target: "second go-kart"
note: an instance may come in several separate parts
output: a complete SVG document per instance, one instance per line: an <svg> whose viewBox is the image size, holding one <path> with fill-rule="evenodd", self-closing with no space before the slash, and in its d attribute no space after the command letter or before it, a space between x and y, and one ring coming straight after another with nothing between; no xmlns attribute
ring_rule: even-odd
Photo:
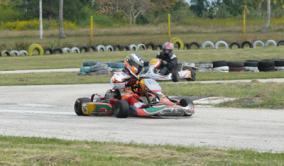
<svg viewBox="0 0 284 166"><path fill-rule="evenodd" d="M185 80L190 81L195 81L196 79L196 68L188 66L181 64L178 65L178 77L180 78L173 78L172 74L170 73L166 75L162 75L159 71L160 71L161 61L160 59L153 59L149 61L149 65L148 67L141 76L154 79L158 81L166 81L170 80L177 81L177 79Z"/></svg>

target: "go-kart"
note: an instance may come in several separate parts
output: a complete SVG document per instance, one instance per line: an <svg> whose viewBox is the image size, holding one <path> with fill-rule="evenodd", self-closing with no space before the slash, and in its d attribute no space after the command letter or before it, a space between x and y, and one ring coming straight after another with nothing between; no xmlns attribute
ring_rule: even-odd
<svg viewBox="0 0 284 166"><path fill-rule="evenodd" d="M128 116L141 117L152 117L175 116L192 116L194 113L194 106L192 101L188 98L173 98L165 96L162 92L159 84L155 80L151 79L140 79L135 87L132 87L127 90L126 89L122 91L117 89L112 89L107 91L107 93L103 96L96 94L92 95L91 98L81 98L77 99L74 105L75 113L80 116L114 116L118 118L127 118ZM139 96L138 100L142 103L144 103L144 105L140 107L132 106L129 101L125 99L127 95L134 95Z"/></svg>
<svg viewBox="0 0 284 166"><path fill-rule="evenodd" d="M196 70L194 67L186 66L182 64L178 64L178 78L173 78L172 74L170 73L166 75L164 75L160 74L160 69L162 62L160 59L153 59L149 61L149 65L146 69L141 76L143 77L150 78L154 79L158 81L165 81L172 80L176 82L179 79L190 81L195 81L196 79Z"/></svg>

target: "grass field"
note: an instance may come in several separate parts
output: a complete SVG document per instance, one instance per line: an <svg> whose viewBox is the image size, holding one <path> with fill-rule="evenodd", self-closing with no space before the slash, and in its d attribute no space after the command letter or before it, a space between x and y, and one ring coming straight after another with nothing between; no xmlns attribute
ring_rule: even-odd
<svg viewBox="0 0 284 166"><path fill-rule="evenodd" d="M106 52L102 53L94 52L95 53L77 54L70 54L58 55L44 56L22 57L0 57L0 70L11 70L44 69L69 68L80 67L83 61L90 60L107 62L114 61L119 61L123 59L131 53L129 52ZM284 47L278 47L274 48L269 48L247 49L227 49L222 49L222 51L213 49L187 50L176 51L179 61L202 62L208 62L216 60L241 61L253 59L253 60L266 59L284 59ZM155 51L144 51L142 52L137 52L143 57L148 60L154 57L159 52Z"/></svg>
<svg viewBox="0 0 284 166"><path fill-rule="evenodd" d="M6 137L0 136L0 151L1 155L0 160L0 165L81 165L94 165L98 166L115 165L139 165L143 166L156 165L230 165L234 166L245 165L257 165L261 166L270 165L284 165L284 153L263 153L247 150L225 150L210 148L179 147L173 146L160 146L140 145L130 144L108 143L73 141L66 141L55 139L10 137Z"/></svg>
<svg viewBox="0 0 284 166"><path fill-rule="evenodd" d="M219 105L223 107L250 108L261 108L284 109L284 96L282 92L284 91L284 84L270 83L239 83L237 84L184 84L177 89L170 85L162 85L163 90L166 94L170 95L185 96L192 96L209 97L214 96L227 97L231 97L238 99L235 101L229 102Z"/></svg>
<svg viewBox="0 0 284 166"><path fill-rule="evenodd" d="M76 73L36 73L32 74L6 74L0 75L0 86L23 85L41 85L62 84L81 84L104 83L109 83L111 75L93 75L81 76ZM254 73L247 72L237 73L229 73L209 72L204 73L197 73L197 81L201 81L222 80L227 80L258 79L280 78L284 78L284 72L276 72ZM195 82L190 82L193 83Z"/></svg>
<svg viewBox="0 0 284 166"><path fill-rule="evenodd" d="M195 25L177 25L173 24L172 31L173 36L180 37L185 42L202 42L208 40L214 41L223 40L231 42L235 41L254 40L267 40L269 39L280 40L284 39L283 29L284 31L283 21L280 21L277 25L272 28L270 33L262 33L260 28L262 24L258 24L254 26L248 26L248 34L242 34L242 27L240 22L229 25L218 24L218 22L211 24L206 23L201 25L204 20ZM73 45L80 46L89 44L89 29L77 29L72 31L66 31L66 38L59 40L57 30L49 30L45 31L44 36L45 36L44 40L39 40L38 35L38 31L0 31L0 48L15 48L21 46L26 46L32 43L39 43L46 47L72 46ZM133 26L114 28L99 28L95 30L95 35L93 44L120 44L124 45L134 43L144 43L153 42L157 44L159 43L163 43L168 40L167 29L167 25L163 24L158 25Z"/></svg>

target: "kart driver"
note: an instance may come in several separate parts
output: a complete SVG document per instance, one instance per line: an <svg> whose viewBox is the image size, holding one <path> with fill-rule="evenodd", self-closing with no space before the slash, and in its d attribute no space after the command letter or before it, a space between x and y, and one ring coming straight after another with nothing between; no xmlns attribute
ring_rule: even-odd
<svg viewBox="0 0 284 166"><path fill-rule="evenodd" d="M177 72L178 65L178 61L176 56L173 52L174 48L174 44L170 42L166 42L162 47L162 51L160 53L156 58L161 59L162 61L160 72L160 74L165 75L169 75L167 74L172 73L172 79L175 83L176 82L178 81L178 70Z"/></svg>
<svg viewBox="0 0 284 166"><path fill-rule="evenodd" d="M140 98L139 94L133 92L133 89L137 88L137 85L139 80L139 76L140 74L143 70L144 66L144 62L142 58L139 55L135 54L130 54L130 56L125 59L124 62L124 67L123 72L119 74L115 74L112 78L111 81L114 87L112 88L118 93L122 92L123 94L122 96L120 95L121 98L129 103L130 106L134 106L136 108L144 108L148 106L144 103L140 102L139 99Z"/></svg>

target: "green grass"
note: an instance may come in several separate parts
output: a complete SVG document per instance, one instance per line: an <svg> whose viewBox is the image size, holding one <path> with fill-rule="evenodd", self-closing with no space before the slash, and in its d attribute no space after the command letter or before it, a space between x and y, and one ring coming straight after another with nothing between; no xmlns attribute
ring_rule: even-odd
<svg viewBox="0 0 284 166"><path fill-rule="evenodd" d="M230 149L226 150L210 148L180 147L176 146L156 146L131 144L109 143L74 141L67 141L55 139L34 138L8 137L0 136L0 151L1 155L0 160L0 165L81 165L94 165L98 166L113 165L139 165L143 166L156 165L237 165L235 166L244 165L284 165L284 153L262 153L249 150L236 150Z"/></svg>
<svg viewBox="0 0 284 166"><path fill-rule="evenodd" d="M72 68L77 67L79 68L83 61L90 60L101 61L105 62L122 60L131 53L129 52L111 52L99 53L76 54L55 55L49 56L18 57L0 57L0 70L13 70L36 69L45 69L68 68ZM218 50L205 49L195 50L189 50L175 51L180 61L201 62L208 62L216 60L241 61L252 59L254 60L261 59L279 59L283 58L284 47L279 47L275 48L268 48L248 49L244 49L230 50L232 49L224 50L226 49ZM144 51L142 52L137 52L140 54L146 59L154 58L158 51Z"/></svg>
<svg viewBox="0 0 284 166"><path fill-rule="evenodd" d="M253 82L251 83L224 84L184 84L177 89L171 85L167 84L162 84L163 91L168 95L189 96L212 97L212 96L229 97L237 98L237 101L227 102L218 106L228 107L251 108L261 108L284 109L284 94L283 96L284 88L284 84L278 83L259 83Z"/></svg>
<svg viewBox="0 0 284 166"><path fill-rule="evenodd" d="M249 22L248 30L248 34L242 34L242 25L241 20L236 21L229 19L225 20L211 20L195 19L193 20L189 20L189 25L182 25L172 24L172 34L183 39L184 42L190 42L194 41L201 42L208 40L218 41L217 40L235 41L254 40L266 40L270 39L279 40L284 39L283 29L284 31L283 19L279 19L273 23L270 33L261 33L261 29L263 26L262 20L259 22ZM162 43L168 40L167 29L167 24L160 24L158 25L132 26L113 28L97 28L96 26L95 33L94 44L118 44L145 43L149 42ZM32 31L0 31L0 48L2 44L4 48L15 48L17 45L22 44L39 43L46 47L55 47L73 45L85 45L89 44L89 29L76 29L78 30L70 31L66 30L66 38L59 40L57 30L46 30L44 34L44 40L39 40L37 30Z"/></svg>
<svg viewBox="0 0 284 166"><path fill-rule="evenodd" d="M62 84L81 84L104 83L109 83L111 75L91 75L81 76L76 73L35 73L31 74L6 74L0 75L0 86L23 85L41 85ZM197 73L197 81L223 80L227 80L250 79L259 79L280 78L284 78L284 72L276 72L254 73L247 72L237 73L225 73L209 72L204 73Z"/></svg>

